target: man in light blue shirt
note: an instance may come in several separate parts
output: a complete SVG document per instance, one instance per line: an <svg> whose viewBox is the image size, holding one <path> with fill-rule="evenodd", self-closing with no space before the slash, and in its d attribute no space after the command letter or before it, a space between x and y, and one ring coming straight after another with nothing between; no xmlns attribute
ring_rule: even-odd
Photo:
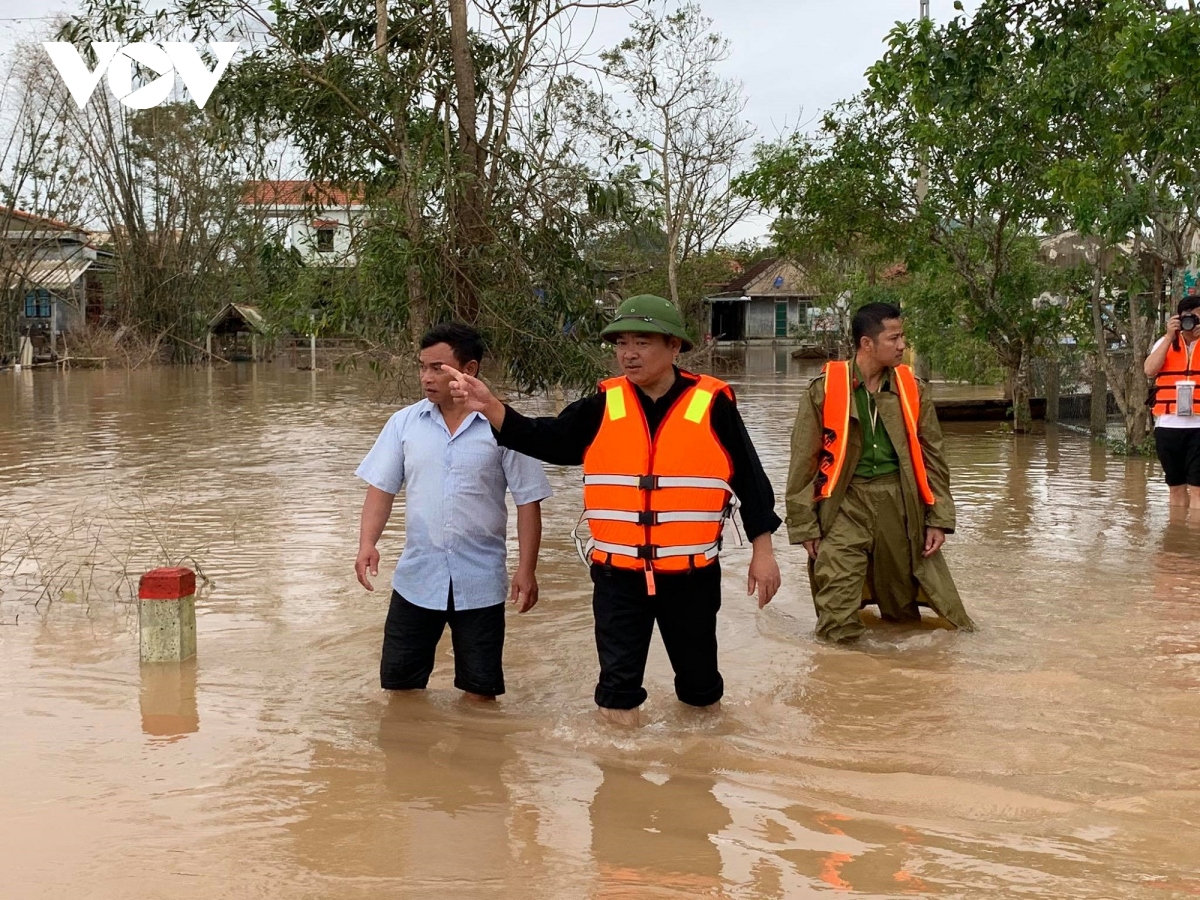
<svg viewBox="0 0 1200 900"><path fill-rule="evenodd" d="M393 591L386 622L381 665L381 686L388 690L424 689L433 670L436 646L447 623L450 627L455 661L455 685L471 699L489 700L504 692L502 655L505 626L507 487L517 507L518 564L509 596L520 614L533 607L539 597L535 571L541 536L540 501L552 495L540 462L497 445L488 421L452 398L443 365L477 373L484 345L476 330L456 322L434 326L421 340L420 375L425 399L394 414L355 473L369 484L363 508L355 572L366 590L375 590L367 575L377 575L380 556L376 547L401 487L406 491L406 543L393 577Z"/></svg>

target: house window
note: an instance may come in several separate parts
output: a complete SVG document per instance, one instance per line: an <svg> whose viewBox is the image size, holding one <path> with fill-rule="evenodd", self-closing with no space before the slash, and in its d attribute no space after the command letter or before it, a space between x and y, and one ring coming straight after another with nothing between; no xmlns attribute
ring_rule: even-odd
<svg viewBox="0 0 1200 900"><path fill-rule="evenodd" d="M25 318L50 318L51 314L50 292L46 289L36 289L28 292L25 297Z"/></svg>
<svg viewBox="0 0 1200 900"><path fill-rule="evenodd" d="M316 235L316 248L318 252L325 253L333 252L334 248L334 241L335 229L330 227L317 228Z"/></svg>

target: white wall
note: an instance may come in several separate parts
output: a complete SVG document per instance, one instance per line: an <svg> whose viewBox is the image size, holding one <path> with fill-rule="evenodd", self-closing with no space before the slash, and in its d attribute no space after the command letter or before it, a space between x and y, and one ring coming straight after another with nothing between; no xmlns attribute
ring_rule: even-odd
<svg viewBox="0 0 1200 900"><path fill-rule="evenodd" d="M364 216L363 210L342 208L322 211L314 215L311 211L296 209L280 208L269 211L266 217L268 228L281 234L285 247L298 249L306 263L345 266L354 265L356 260L351 250L353 236ZM311 223L316 220L339 222L334 231L334 246L332 252L321 252L317 250L317 230Z"/></svg>

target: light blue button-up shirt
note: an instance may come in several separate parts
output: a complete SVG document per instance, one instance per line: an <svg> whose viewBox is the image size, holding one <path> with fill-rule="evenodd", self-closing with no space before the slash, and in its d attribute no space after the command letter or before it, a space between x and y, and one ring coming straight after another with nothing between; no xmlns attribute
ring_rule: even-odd
<svg viewBox="0 0 1200 900"><path fill-rule="evenodd" d="M507 592L506 551L507 509L505 501L506 487L518 506L545 499L553 494L540 462L497 445L488 421L478 413L470 413L452 436L438 407L426 399L394 413L355 474L379 490L395 495L405 489L406 541L392 580L394 589L413 605L445 611L450 585L453 580L455 609L477 609L505 602Z"/></svg>

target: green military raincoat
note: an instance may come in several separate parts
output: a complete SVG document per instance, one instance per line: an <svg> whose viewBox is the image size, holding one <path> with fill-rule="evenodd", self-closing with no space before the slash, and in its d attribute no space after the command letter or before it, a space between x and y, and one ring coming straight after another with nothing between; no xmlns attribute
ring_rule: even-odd
<svg viewBox="0 0 1200 900"><path fill-rule="evenodd" d="M813 381L801 402L792 437L790 468L786 494L786 522L790 544L823 537L830 529L862 454L863 430L855 424L850 427L845 460L838 481L828 499L819 503L814 500L819 455L822 445L825 381L823 375ZM918 428L928 480L936 501L928 508L920 498L894 373L889 370L887 377L889 388L874 395L878 414L899 456L900 478L908 521L953 532L956 522L953 499L949 486L949 471L944 454L942 434L927 386L919 381L920 405ZM926 605L959 629L974 630L974 624L965 609L941 551L924 558L924 527L909 531L912 572L919 586L917 602ZM853 424L858 422L857 404L851 400L850 414ZM869 583L864 586L864 600L869 600ZM812 585L812 560L808 563Z"/></svg>

